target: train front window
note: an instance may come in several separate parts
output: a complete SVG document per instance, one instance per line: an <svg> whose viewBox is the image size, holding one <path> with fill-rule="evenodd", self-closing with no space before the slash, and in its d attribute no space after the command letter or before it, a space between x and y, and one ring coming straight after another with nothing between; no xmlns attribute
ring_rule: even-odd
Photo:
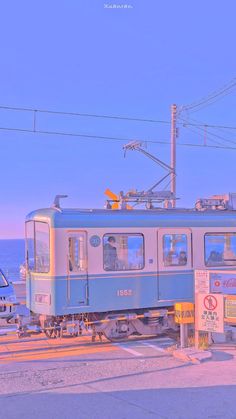
<svg viewBox="0 0 236 419"><path fill-rule="evenodd" d="M49 227L47 223L41 222L35 222L35 271L37 272L44 273L49 272L49 257Z"/></svg>
<svg viewBox="0 0 236 419"><path fill-rule="evenodd" d="M49 234L49 227L47 223L43 222L34 221L26 222L26 243L27 265L29 270L35 272L41 273L45 273L49 272L50 264Z"/></svg>
<svg viewBox="0 0 236 419"><path fill-rule="evenodd" d="M34 235L35 237L34 230L34 221L30 221L26 223L26 256L27 266L30 271L34 271L35 253L35 244Z"/></svg>
<svg viewBox="0 0 236 419"><path fill-rule="evenodd" d="M8 283L3 273L0 271L0 288L8 286Z"/></svg>
<svg viewBox="0 0 236 419"><path fill-rule="evenodd" d="M187 236L184 234L167 234L163 236L163 258L164 266L182 266L187 265L188 256L187 253Z"/></svg>
<svg viewBox="0 0 236 419"><path fill-rule="evenodd" d="M208 233L205 236L205 266L231 266L236 265L236 233L216 233L212 234Z"/></svg>
<svg viewBox="0 0 236 419"><path fill-rule="evenodd" d="M109 271L132 270L138 270L144 268L144 242L143 235L139 234L106 234L103 238L103 260L104 270Z"/></svg>

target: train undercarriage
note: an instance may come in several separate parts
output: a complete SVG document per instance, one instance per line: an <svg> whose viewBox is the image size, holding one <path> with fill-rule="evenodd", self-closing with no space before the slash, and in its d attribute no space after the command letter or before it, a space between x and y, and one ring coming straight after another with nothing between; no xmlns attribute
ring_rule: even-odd
<svg viewBox="0 0 236 419"><path fill-rule="evenodd" d="M90 334L93 342L98 338L101 340L103 336L110 341L115 342L126 340L133 335L139 336L144 335L159 335L170 329L175 330L179 329L174 320L174 311L172 307L168 308L137 310L122 312L90 313L73 314L61 316L57 316L39 315L32 313L28 316L18 315L10 321L15 324L17 334L19 338L35 333L44 333L47 338L55 339L67 335L76 337L85 334Z"/></svg>
<svg viewBox="0 0 236 419"><path fill-rule="evenodd" d="M49 338L57 338L67 334L75 337L90 332L93 342L97 337L101 340L103 336L110 341L114 342L128 339L132 335L158 335L169 329L178 330L174 320L174 312L167 309L154 310L150 309L145 311L119 312L79 314L55 317L42 315L38 316L38 322L37 317L33 316L34 324L38 324L39 329ZM22 326L22 331L25 329Z"/></svg>

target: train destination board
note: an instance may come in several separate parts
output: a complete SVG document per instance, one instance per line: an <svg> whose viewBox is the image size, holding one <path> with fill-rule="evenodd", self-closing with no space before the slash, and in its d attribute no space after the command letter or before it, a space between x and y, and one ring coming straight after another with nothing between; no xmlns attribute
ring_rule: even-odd
<svg viewBox="0 0 236 419"><path fill-rule="evenodd" d="M200 331L215 332L224 333L224 299L223 295L209 294L205 295L200 293L196 295L195 308L196 329Z"/></svg>

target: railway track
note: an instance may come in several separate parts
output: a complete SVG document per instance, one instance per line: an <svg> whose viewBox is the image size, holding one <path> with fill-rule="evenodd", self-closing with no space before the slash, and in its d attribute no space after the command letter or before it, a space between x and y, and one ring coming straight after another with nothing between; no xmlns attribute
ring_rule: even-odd
<svg viewBox="0 0 236 419"><path fill-rule="evenodd" d="M36 337L33 337L18 339L14 336L2 336L0 339L0 363L35 361L68 357L72 357L95 353L111 351L116 350L116 346L108 342L109 341L91 343L91 336L85 336L77 338L71 337L65 337L58 339L48 339L42 334Z"/></svg>
<svg viewBox="0 0 236 419"><path fill-rule="evenodd" d="M67 335L56 339L48 339L43 333L37 334L33 334L28 337L24 337L20 339L14 333L10 334L0 335L0 364L16 362L38 361L63 358L68 357L79 357L84 355L93 354L104 353L118 350L120 344L110 342L104 337L97 337L96 341L92 343L92 333L86 331L86 334L81 336L75 337ZM151 341L158 338L157 337L143 336L140 337L134 336L120 343L125 343L147 341ZM173 333L172 336L167 335L173 339ZM0 333L2 329L0 326Z"/></svg>

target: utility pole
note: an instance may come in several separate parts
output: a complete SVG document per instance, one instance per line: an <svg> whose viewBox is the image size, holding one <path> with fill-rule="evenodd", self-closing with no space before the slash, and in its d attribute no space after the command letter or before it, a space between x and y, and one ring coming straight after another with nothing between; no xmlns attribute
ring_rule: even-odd
<svg viewBox="0 0 236 419"><path fill-rule="evenodd" d="M174 196L175 198L176 194L176 145L176 121L177 107L174 103L171 107L171 167L172 171L171 176L171 192ZM176 205L176 201L174 198L172 201L172 207L174 208Z"/></svg>

